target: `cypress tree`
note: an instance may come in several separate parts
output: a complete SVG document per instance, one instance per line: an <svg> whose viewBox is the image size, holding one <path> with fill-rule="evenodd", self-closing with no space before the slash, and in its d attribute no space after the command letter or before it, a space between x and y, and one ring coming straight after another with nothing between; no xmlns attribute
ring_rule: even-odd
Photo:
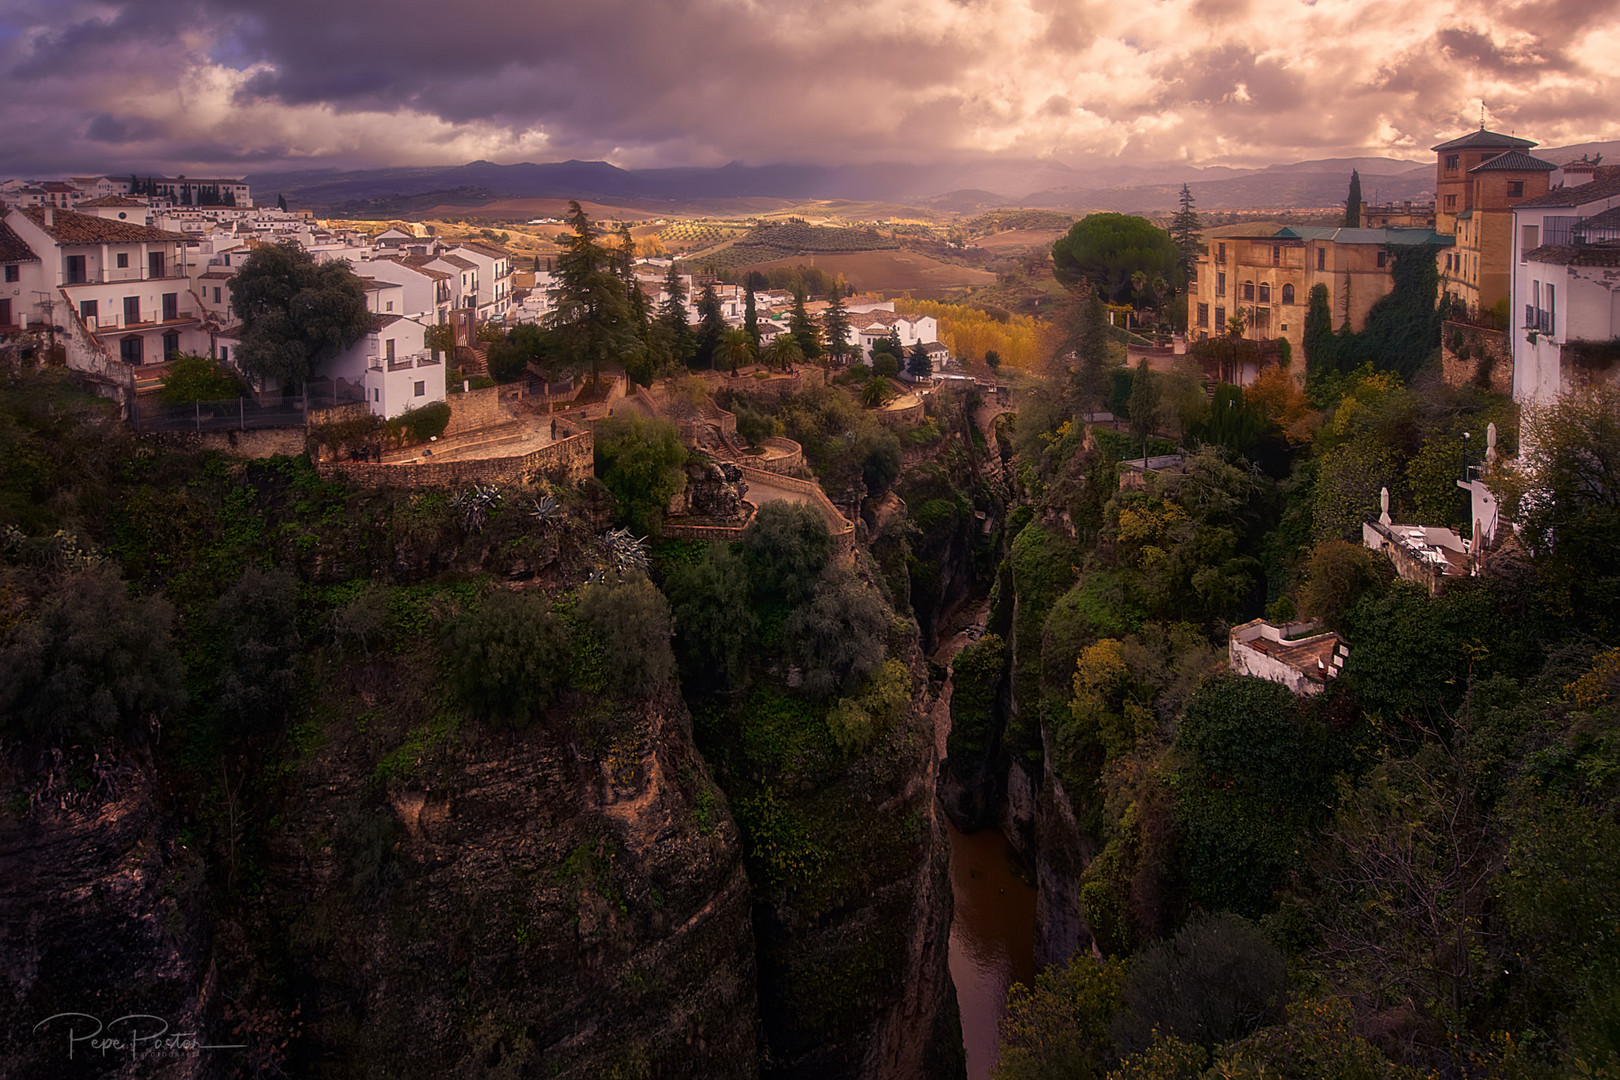
<svg viewBox="0 0 1620 1080"><path fill-rule="evenodd" d="M705 285L699 297L697 305L700 316L700 321L697 337L697 364L701 367L715 367L715 355L722 343L727 329L717 292L712 282Z"/></svg>
<svg viewBox="0 0 1620 1080"><path fill-rule="evenodd" d="M836 361L845 359L849 354L851 347L848 342L849 332L849 321L838 289L835 288L829 306L823 314L822 321L827 354Z"/></svg>
<svg viewBox="0 0 1620 1080"><path fill-rule="evenodd" d="M658 321L668 333L671 351L671 359L678 364L688 364L695 354L696 346L695 337L689 325L685 305L686 293L676 264L672 262L664 284L666 297L658 309Z"/></svg>
<svg viewBox="0 0 1620 1080"><path fill-rule="evenodd" d="M1361 215L1362 195L1361 184L1358 171L1353 169L1347 197L1344 227L1349 228L1361 228Z"/></svg>
<svg viewBox="0 0 1620 1080"><path fill-rule="evenodd" d="M744 322L743 327L750 336L757 354L760 347L761 339L759 328L754 290L750 283L745 282L743 287L745 291Z"/></svg>
<svg viewBox="0 0 1620 1080"><path fill-rule="evenodd" d="M1306 361L1307 383L1315 383L1324 375L1338 370L1338 339L1333 330L1331 304L1326 284L1318 283L1310 289L1303 331L1303 344Z"/></svg>
<svg viewBox="0 0 1620 1080"><path fill-rule="evenodd" d="M789 321L789 330L798 342L806 360L815 361L821 357L823 350L818 327L806 311L805 304L806 299L803 287L799 286L794 289L794 302Z"/></svg>
<svg viewBox="0 0 1620 1080"><path fill-rule="evenodd" d="M1179 208L1170 221L1169 233L1180 255L1184 274L1195 258L1199 247L1202 224L1194 208L1193 196L1188 185L1184 183L1181 190Z"/></svg>

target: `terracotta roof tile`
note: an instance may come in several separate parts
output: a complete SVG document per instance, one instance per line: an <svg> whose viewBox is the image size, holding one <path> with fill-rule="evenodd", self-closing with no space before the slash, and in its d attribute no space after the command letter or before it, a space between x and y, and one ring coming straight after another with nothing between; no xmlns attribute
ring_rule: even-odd
<svg viewBox="0 0 1620 1080"><path fill-rule="evenodd" d="M1435 146L1430 149L1436 152L1472 148L1489 148L1500 147L1505 148L1530 149L1538 144L1532 141L1489 131L1481 128L1466 135Z"/></svg>
<svg viewBox="0 0 1620 1080"><path fill-rule="evenodd" d="M1468 170L1471 173L1487 171L1537 171L1550 172L1558 170L1558 166L1552 163L1517 150L1511 150L1491 158Z"/></svg>
<svg viewBox="0 0 1620 1080"><path fill-rule="evenodd" d="M82 201L78 204L78 208L144 208L148 206L145 201L124 196L112 195Z"/></svg>
<svg viewBox="0 0 1620 1080"><path fill-rule="evenodd" d="M1609 171L1601 168L1594 179L1583 184L1567 186L1515 204L1515 209L1549 207L1573 207L1615 196L1620 195L1620 169Z"/></svg>
<svg viewBox="0 0 1620 1080"><path fill-rule="evenodd" d="M185 241L189 239L186 235L124 221L103 218L60 209L54 211L52 224L46 225L47 207L24 207L21 211L37 226L60 243L77 244Z"/></svg>
<svg viewBox="0 0 1620 1080"><path fill-rule="evenodd" d="M39 262L39 258L22 238L11 229L4 221L0 221L0 262L14 263L23 262Z"/></svg>

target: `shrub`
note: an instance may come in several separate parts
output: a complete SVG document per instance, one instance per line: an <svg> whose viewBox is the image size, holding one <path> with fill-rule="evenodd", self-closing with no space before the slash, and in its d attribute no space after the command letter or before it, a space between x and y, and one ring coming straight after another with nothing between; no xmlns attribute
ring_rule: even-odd
<svg viewBox="0 0 1620 1080"><path fill-rule="evenodd" d="M466 613L446 627L451 687L466 706L486 718L521 726L531 720L554 699L566 678L571 651L565 627L544 598L533 594L499 591L490 595L474 610Z"/></svg>
<svg viewBox="0 0 1620 1080"><path fill-rule="evenodd" d="M1115 1040L1123 1051L1137 1052L1148 1048L1156 1032L1201 1045L1206 1051L1250 1033L1282 1017L1288 970L1283 955L1252 922L1232 914L1210 916L1196 915L1170 940L1141 953L1133 962L1123 990L1121 1011L1113 1025Z"/></svg>
<svg viewBox="0 0 1620 1080"><path fill-rule="evenodd" d="M594 441L596 474L613 495L617 506L616 521L642 534L655 534L661 526L663 514L671 498L684 487L685 477L681 468L687 460L687 453L672 422L631 415L610 417L598 426Z"/></svg>
<svg viewBox="0 0 1620 1080"><path fill-rule="evenodd" d="M184 404L193 402L231 399L245 395L248 390L237 376L215 361L203 356L185 355L170 363L168 374L165 378L160 400L165 404Z"/></svg>
<svg viewBox="0 0 1620 1080"><path fill-rule="evenodd" d="M666 585L677 629L676 644L686 681L697 684L706 683L722 686L735 682L744 649L756 630L759 623L750 605L748 572L743 560L724 544L713 544L698 563L679 566L670 571Z"/></svg>
<svg viewBox="0 0 1620 1080"><path fill-rule="evenodd" d="M65 575L34 614L18 623L0 643L0 709L0 728L7 736L63 742L134 733L151 721L159 720L183 702L182 665L172 643L173 608L165 599L133 597L113 566L94 564Z"/></svg>
<svg viewBox="0 0 1620 1080"><path fill-rule="evenodd" d="M801 604L816 587L822 571L831 557L832 543L825 519L809 506L775 500L762 506L744 533L743 556L755 594L762 599Z"/></svg>
<svg viewBox="0 0 1620 1080"><path fill-rule="evenodd" d="M827 567L807 604L798 607L788 616L786 632L805 668L804 689L812 697L825 698L855 690L884 660L891 614L879 596L848 569L836 565Z"/></svg>
<svg viewBox="0 0 1620 1080"><path fill-rule="evenodd" d="M211 637L220 650L219 703L223 718L253 729L282 717L299 686L298 665L301 649L297 623L298 581L287 571L250 568L212 606L208 622Z"/></svg>
<svg viewBox="0 0 1620 1080"><path fill-rule="evenodd" d="M603 643L603 658L611 684L631 695L647 695L666 685L673 674L675 663L670 641L672 631L669 602L645 576L635 576L588 585L580 595L577 609L580 619Z"/></svg>
<svg viewBox="0 0 1620 1080"><path fill-rule="evenodd" d="M402 414L386 422L385 431L391 436L400 438L407 444L425 442L442 434L448 425L451 415L451 409L447 402L431 402L419 408L409 408Z"/></svg>

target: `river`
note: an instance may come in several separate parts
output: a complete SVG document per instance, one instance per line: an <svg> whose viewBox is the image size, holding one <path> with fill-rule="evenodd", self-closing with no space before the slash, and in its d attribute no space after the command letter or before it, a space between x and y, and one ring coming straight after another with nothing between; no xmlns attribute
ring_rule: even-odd
<svg viewBox="0 0 1620 1080"><path fill-rule="evenodd" d="M951 868L954 914L949 942L949 966L960 1008L968 1080L987 1080L997 1058L999 1025L1003 1016L1007 991L1015 980L1029 985L1033 979L1035 891L1008 842L992 828L965 835L947 821L951 850ZM987 617L987 605L967 613L968 627L942 642L934 655L935 662L948 666L958 651L977 638ZM934 712L936 737L943 758L948 734L951 682L947 680Z"/></svg>

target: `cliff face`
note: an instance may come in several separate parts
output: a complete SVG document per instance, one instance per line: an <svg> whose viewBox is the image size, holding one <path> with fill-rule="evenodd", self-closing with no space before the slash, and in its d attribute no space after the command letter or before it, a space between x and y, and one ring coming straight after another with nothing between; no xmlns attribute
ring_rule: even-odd
<svg viewBox="0 0 1620 1080"><path fill-rule="evenodd" d="M516 735L424 728L376 736L343 723L327 726L324 744L298 763L281 805L285 821L266 848L266 901L302 1015L305 1063L340 1062L339 1076L385 1060L401 1076L519 1075L543 1068L552 1076L754 1076L758 1072L753 948L748 891L734 828L692 748L683 706L672 696L621 717L607 738L578 738L539 728ZM401 736L380 758L365 749Z"/></svg>
<svg viewBox="0 0 1620 1080"><path fill-rule="evenodd" d="M164 1053L163 1033L196 1032L201 1043L232 1043L213 980L203 861L181 841L164 813L155 772L147 755L124 747L92 755L47 755L41 770L0 774L5 806L0 817L0 1032L0 1061L7 1076L119 1075L182 1078L211 1076L229 1051ZM118 1046L93 1046L89 1037L121 1040Z"/></svg>

